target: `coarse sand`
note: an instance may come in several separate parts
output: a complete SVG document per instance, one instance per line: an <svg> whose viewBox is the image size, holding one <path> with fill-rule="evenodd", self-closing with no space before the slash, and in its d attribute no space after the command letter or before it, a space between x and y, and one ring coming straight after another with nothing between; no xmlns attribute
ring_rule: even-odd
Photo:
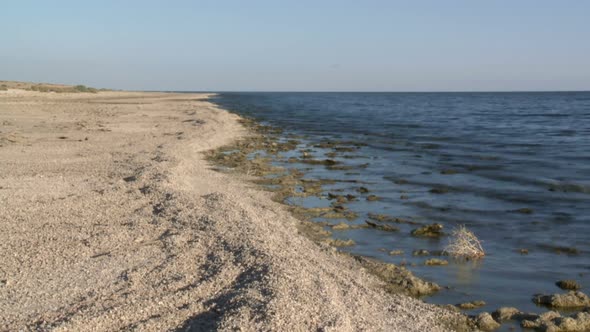
<svg viewBox="0 0 590 332"><path fill-rule="evenodd" d="M213 171L201 152L223 146L250 133L239 123L239 117L208 103L206 94L142 93L137 92L47 93L11 89L0 92L0 330L110 331L119 330L159 331L206 331L210 330L275 331L445 331L445 324L460 314L405 296L386 293L381 281L366 271L353 259L328 246L316 244L297 232L297 222L282 205L271 201L270 195L237 175Z"/></svg>

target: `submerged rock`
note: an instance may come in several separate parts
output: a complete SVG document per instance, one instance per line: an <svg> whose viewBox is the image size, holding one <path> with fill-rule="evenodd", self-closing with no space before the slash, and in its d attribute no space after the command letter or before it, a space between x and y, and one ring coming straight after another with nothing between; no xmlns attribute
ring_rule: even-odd
<svg viewBox="0 0 590 332"><path fill-rule="evenodd" d="M457 304L456 307L457 307L463 310L470 310L482 307L486 305L486 302L479 300L481 301L475 301Z"/></svg>
<svg viewBox="0 0 590 332"><path fill-rule="evenodd" d="M449 192L451 190L448 188L443 187L439 187L437 188L433 188L429 190L430 193L437 194L444 194Z"/></svg>
<svg viewBox="0 0 590 332"><path fill-rule="evenodd" d="M429 266L439 266L448 265L448 261L446 260L439 259L435 258L433 258L425 261L424 265Z"/></svg>
<svg viewBox="0 0 590 332"><path fill-rule="evenodd" d="M370 195L368 196L367 196L366 200L369 201L377 201L381 199L378 196L374 195Z"/></svg>
<svg viewBox="0 0 590 332"><path fill-rule="evenodd" d="M533 212L533 210L529 208L519 208L521 209L517 209L510 212L513 212L525 214L532 214Z"/></svg>
<svg viewBox="0 0 590 332"><path fill-rule="evenodd" d="M578 283L574 280L561 280L556 282L556 285L560 288L564 290L579 290L581 287L579 283Z"/></svg>
<svg viewBox="0 0 590 332"><path fill-rule="evenodd" d="M380 214L368 213L368 217L371 219L383 222L393 222L395 218L384 214Z"/></svg>
<svg viewBox="0 0 590 332"><path fill-rule="evenodd" d="M414 276L410 271L405 268L388 263L380 262L376 260L359 256L353 256L370 272L375 275L380 279L385 282L385 289L390 292L395 293L402 293L416 297L429 295L436 292L441 289L437 284L423 280Z"/></svg>
<svg viewBox="0 0 590 332"><path fill-rule="evenodd" d="M288 162L295 162L308 164L313 165L318 165L333 166L338 164L341 163L337 161L332 159L327 159L321 160L308 158L300 159L296 159L295 157L295 160L291 161L292 158L289 158Z"/></svg>
<svg viewBox="0 0 590 332"><path fill-rule="evenodd" d="M369 191L369 189L365 187L361 187L356 190L360 193L368 193Z"/></svg>
<svg viewBox="0 0 590 332"><path fill-rule="evenodd" d="M349 194L348 194L345 196L348 201L354 201L356 200L356 196Z"/></svg>
<svg viewBox="0 0 590 332"><path fill-rule="evenodd" d="M427 225L416 229L411 232L412 236L427 237L439 237L445 234L442 231L443 227L441 224L435 223L433 224Z"/></svg>
<svg viewBox="0 0 590 332"><path fill-rule="evenodd" d="M414 250L412 253L413 256L429 256L430 254L430 252L428 250L424 249L417 249L419 250Z"/></svg>
<svg viewBox="0 0 590 332"><path fill-rule="evenodd" d="M341 205L333 205L333 210L336 212L340 212L345 211L348 209L345 206Z"/></svg>
<svg viewBox="0 0 590 332"><path fill-rule="evenodd" d="M578 249L574 247L561 246L557 245L547 244L541 244L537 246L544 250L551 251L558 254L577 255L580 253Z"/></svg>
<svg viewBox="0 0 590 332"><path fill-rule="evenodd" d="M333 230L346 230L351 228L350 225L347 224L343 222L340 223L332 226L331 226Z"/></svg>
<svg viewBox="0 0 590 332"><path fill-rule="evenodd" d="M328 219L343 219L352 220L357 218L357 214L355 212L346 210L333 209L332 211L325 213L320 215L320 217Z"/></svg>
<svg viewBox="0 0 590 332"><path fill-rule="evenodd" d="M378 224L367 220L365 222L370 228L374 228L379 230L391 232L395 232L399 231L399 228L389 225Z"/></svg>
<svg viewBox="0 0 590 332"><path fill-rule="evenodd" d="M483 312L476 316L475 320L478 327L483 331L492 331L498 329L500 326L500 324L494 320L490 314L486 312Z"/></svg>
<svg viewBox="0 0 590 332"><path fill-rule="evenodd" d="M384 222L406 223L409 224L416 224L418 223L412 221L399 218L390 216L385 214L380 214L368 213L368 218L374 220Z"/></svg>
<svg viewBox="0 0 590 332"><path fill-rule="evenodd" d="M356 197L352 195L348 194L349 195L341 195L330 193L328 193L327 198L330 200L335 200L337 203L342 204L350 202L356 200Z"/></svg>
<svg viewBox="0 0 590 332"><path fill-rule="evenodd" d="M533 300L536 304L545 305L552 307L559 308L572 308L590 306L590 298L585 294L579 291L571 291L564 294L542 295L535 295Z"/></svg>

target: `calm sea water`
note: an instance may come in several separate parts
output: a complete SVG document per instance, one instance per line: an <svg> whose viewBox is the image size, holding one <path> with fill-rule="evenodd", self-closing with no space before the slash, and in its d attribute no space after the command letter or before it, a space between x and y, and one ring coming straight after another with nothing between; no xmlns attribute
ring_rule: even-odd
<svg viewBox="0 0 590 332"><path fill-rule="evenodd" d="M584 287L583 291L590 292L590 92L557 93L223 93L213 100L224 108L285 129L285 138L292 134L305 136L299 149L311 149L314 158L323 159L334 150L315 146L321 141L346 141L363 143L359 150L338 153L335 159L346 165L363 165L352 170L329 171L325 167L275 161L277 165L306 169L306 177L360 181L382 200L375 202L359 201L348 205L360 215L353 223L362 224L369 213L381 213L425 223L442 223L447 232L458 225L466 225L482 240L487 256L479 262L452 262L447 266L426 267L422 264L427 257L413 257L412 252L417 249L442 250L448 239L424 239L410 236L413 225L400 225L402 231L395 233L369 229L334 231L336 237L356 240L356 246L342 249L394 263L407 262L416 274L448 288L425 300L436 303L457 303L482 299L488 303L482 310L490 311L502 306L517 306L520 310L542 312L530 301L533 294L562 292L553 284L559 279L575 279ZM326 192L356 194L359 183L340 182L326 187ZM289 203L310 206L329 206L330 200L315 198L293 199ZM575 248L577 253L558 252L557 247ZM404 250L403 256L389 256L389 250ZM302 152L294 151L282 155L299 157ZM527 249L529 254L521 254L519 249ZM430 192L442 188L443 194Z"/></svg>

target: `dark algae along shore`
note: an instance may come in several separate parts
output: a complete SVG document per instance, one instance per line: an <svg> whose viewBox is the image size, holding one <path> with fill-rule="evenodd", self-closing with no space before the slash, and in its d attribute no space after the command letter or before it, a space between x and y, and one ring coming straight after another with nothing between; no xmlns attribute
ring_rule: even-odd
<svg viewBox="0 0 590 332"><path fill-rule="evenodd" d="M560 280L573 280L582 292L588 293L590 286L590 92L562 92L524 93L222 93L211 101L240 115L254 119L275 129L281 149L277 155L256 150L249 158L270 161L271 165L284 168L309 183L294 189L309 195L283 195L284 203L316 212L311 219L331 235L341 250L405 266L421 278L441 285L442 289L424 300L441 304L476 303L464 306L466 314L475 314L508 306L527 312L540 313L548 310L533 299L536 294L566 293L555 284ZM472 261L458 261L444 255L443 250L453 229L463 224L478 236L486 252L484 259ZM270 180L277 175L270 173L265 176Z"/></svg>

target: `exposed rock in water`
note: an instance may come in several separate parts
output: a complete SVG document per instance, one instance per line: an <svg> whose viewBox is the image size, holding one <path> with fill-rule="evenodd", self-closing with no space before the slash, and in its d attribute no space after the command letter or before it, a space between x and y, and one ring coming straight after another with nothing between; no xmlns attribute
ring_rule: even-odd
<svg viewBox="0 0 590 332"><path fill-rule="evenodd" d="M352 201L356 200L356 196L349 194L348 194L345 196L348 201Z"/></svg>
<svg viewBox="0 0 590 332"><path fill-rule="evenodd" d="M517 308L511 307L501 307L492 313L493 318L496 320L501 322L504 321L515 319L514 317L521 312Z"/></svg>
<svg viewBox="0 0 590 332"><path fill-rule="evenodd" d="M590 331L590 312L587 310L568 316L563 317L559 313L552 311L547 312L539 316L535 319L527 320L523 320L520 327L534 329L538 331L563 332L577 332Z"/></svg>
<svg viewBox="0 0 590 332"><path fill-rule="evenodd" d="M389 255L392 256L396 256L403 255L404 253L404 251L402 250L393 250L389 252Z"/></svg>
<svg viewBox="0 0 590 332"><path fill-rule="evenodd" d="M331 226L333 230L346 230L351 228L350 225L347 224L343 222L340 223L332 226Z"/></svg>
<svg viewBox="0 0 590 332"><path fill-rule="evenodd" d="M498 329L500 326L500 324L494 320L490 314L486 312L483 312L476 316L475 320L478 327L483 331L492 331Z"/></svg>
<svg viewBox="0 0 590 332"><path fill-rule="evenodd" d="M368 193L369 191L369 189L365 187L361 187L356 190L360 193Z"/></svg>
<svg viewBox="0 0 590 332"><path fill-rule="evenodd" d="M430 252L428 250L424 249L417 249L419 250L414 250L412 254L414 256L429 256L430 254Z"/></svg>
<svg viewBox="0 0 590 332"><path fill-rule="evenodd" d="M383 222L393 222L396 218L383 214L368 213L368 217L371 219Z"/></svg>
<svg viewBox="0 0 590 332"><path fill-rule="evenodd" d="M429 295L438 291L441 288L437 284L423 280L414 276L409 270L389 263L380 262L376 260L359 256L354 256L366 269L386 283L385 288L388 291L394 293L401 293L417 297L422 296Z"/></svg>
<svg viewBox="0 0 590 332"><path fill-rule="evenodd" d="M370 228L374 228L379 230L391 232L395 232L399 231L399 228L389 225L385 225L379 224L366 220L365 222Z"/></svg>
<svg viewBox="0 0 590 332"><path fill-rule="evenodd" d="M457 307L463 310L470 310L482 307L486 305L486 302L479 300L481 301L475 301L457 304L456 307Z"/></svg>
<svg viewBox="0 0 590 332"><path fill-rule="evenodd" d="M564 294L542 295L535 295L533 300L536 304L545 305L552 307L559 308L572 308L590 306L590 298L585 294L579 291L571 291Z"/></svg>
<svg viewBox="0 0 590 332"><path fill-rule="evenodd" d="M556 285L560 288L564 290L579 290L581 287L579 283L574 280L561 280L556 282Z"/></svg>
<svg viewBox="0 0 590 332"><path fill-rule="evenodd" d="M435 223L433 224L427 225L416 229L411 232L412 236L427 237L439 237L445 234L442 231L443 227L441 224Z"/></svg>
<svg viewBox="0 0 590 332"><path fill-rule="evenodd" d="M399 218L390 216L385 214L382 214L368 213L368 218L374 220L385 222L405 223L410 224L418 224L416 222Z"/></svg>
<svg viewBox="0 0 590 332"><path fill-rule="evenodd" d="M439 266L448 265L448 261L446 260L439 259L435 258L433 258L425 261L424 265L431 266Z"/></svg>
<svg viewBox="0 0 590 332"><path fill-rule="evenodd" d="M336 212L340 212L345 211L348 209L345 206L341 205L333 205L333 210Z"/></svg>
<svg viewBox="0 0 590 332"><path fill-rule="evenodd" d="M368 196L367 196L366 200L369 201L377 201L381 199L378 196L374 195L370 195Z"/></svg>
<svg viewBox="0 0 590 332"><path fill-rule="evenodd" d="M327 198L330 200L336 200L336 202L341 204L346 203L352 201L353 201L357 198L354 196L349 194L347 195L338 195L336 194L328 193Z"/></svg>
<svg viewBox="0 0 590 332"><path fill-rule="evenodd" d="M521 255L525 255L529 254L529 250L527 249L523 249L525 248L521 249L520 248L519 252Z"/></svg>

